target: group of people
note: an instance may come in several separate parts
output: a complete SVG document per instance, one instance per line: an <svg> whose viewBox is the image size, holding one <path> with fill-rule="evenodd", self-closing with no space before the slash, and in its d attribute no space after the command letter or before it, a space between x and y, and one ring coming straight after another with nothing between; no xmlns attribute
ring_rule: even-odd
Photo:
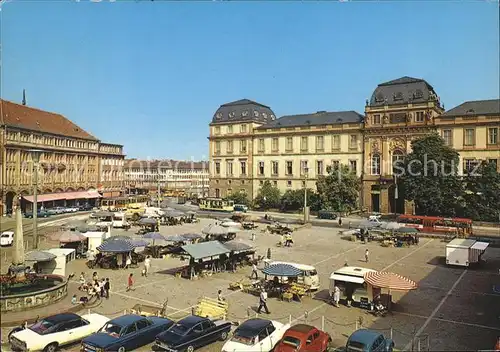
<svg viewBox="0 0 500 352"><path fill-rule="evenodd" d="M75 294L72 298L72 303L76 304L80 302L85 304L93 298L97 300L104 298L109 299L110 286L110 282L109 278L105 278L99 279L97 272L94 272L90 281L87 281L84 272L81 272L79 280L80 285L78 289L81 291L87 292L87 296L81 296L79 300Z"/></svg>
<svg viewBox="0 0 500 352"><path fill-rule="evenodd" d="M291 247L294 242L291 233L286 233L288 234L281 235L280 243L280 246L287 247Z"/></svg>

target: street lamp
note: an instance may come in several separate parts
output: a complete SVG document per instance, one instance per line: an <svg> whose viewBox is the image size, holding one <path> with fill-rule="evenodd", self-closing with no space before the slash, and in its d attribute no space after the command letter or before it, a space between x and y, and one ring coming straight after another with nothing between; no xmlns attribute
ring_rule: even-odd
<svg viewBox="0 0 500 352"><path fill-rule="evenodd" d="M33 236L34 246L33 244L34 250L38 248L37 220L38 210L37 206L38 200L38 168L40 157L43 152L42 150L33 149L29 150L32 159L33 165L33 172L34 170L33 179L33 205L32 209L33 213Z"/></svg>
<svg viewBox="0 0 500 352"><path fill-rule="evenodd" d="M303 172L304 170L304 223L307 223L308 221L308 215L307 198L307 187L308 171L308 167L304 167Z"/></svg>

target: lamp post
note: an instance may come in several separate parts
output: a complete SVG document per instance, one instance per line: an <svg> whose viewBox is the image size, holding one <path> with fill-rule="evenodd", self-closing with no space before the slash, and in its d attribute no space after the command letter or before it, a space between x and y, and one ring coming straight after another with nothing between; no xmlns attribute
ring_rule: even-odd
<svg viewBox="0 0 500 352"><path fill-rule="evenodd" d="M161 185L159 180L158 179L157 190L157 200L158 208L162 207L161 206Z"/></svg>
<svg viewBox="0 0 500 352"><path fill-rule="evenodd" d="M38 248L38 242L37 221L38 209L37 205L38 199L38 169L40 157L43 152L42 150L33 149L29 150L32 159L33 165L33 204L32 210L33 212L33 248L36 249Z"/></svg>
<svg viewBox="0 0 500 352"><path fill-rule="evenodd" d="M307 187L308 171L308 167L304 167L303 172L304 170L304 223L307 223L308 221L308 215L307 198Z"/></svg>

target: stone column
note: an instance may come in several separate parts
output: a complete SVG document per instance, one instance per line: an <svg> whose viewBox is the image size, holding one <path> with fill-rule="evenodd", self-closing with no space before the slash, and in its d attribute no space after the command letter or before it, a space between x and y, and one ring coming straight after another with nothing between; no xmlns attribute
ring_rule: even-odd
<svg viewBox="0 0 500 352"><path fill-rule="evenodd" d="M17 198L14 199L13 211L15 215L16 223L16 228L14 236L13 246L12 263L15 266L20 266L24 264L25 254L24 241L23 232L22 215L21 208L19 202Z"/></svg>
<svg viewBox="0 0 500 352"><path fill-rule="evenodd" d="M380 213L386 214L389 213L389 194L388 189L386 186L382 186L380 192Z"/></svg>

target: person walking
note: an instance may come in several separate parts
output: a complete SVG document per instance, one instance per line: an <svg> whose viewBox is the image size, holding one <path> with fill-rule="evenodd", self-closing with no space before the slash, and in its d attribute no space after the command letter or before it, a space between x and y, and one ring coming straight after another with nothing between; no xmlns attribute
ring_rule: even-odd
<svg viewBox="0 0 500 352"><path fill-rule="evenodd" d="M134 281L133 277L133 273L130 273L128 278L127 287L126 291L134 290L133 287Z"/></svg>
<svg viewBox="0 0 500 352"><path fill-rule="evenodd" d="M339 216L338 223L340 228L342 225L342 218Z"/></svg>
<svg viewBox="0 0 500 352"><path fill-rule="evenodd" d="M127 256L125 265L125 269L128 269L131 264L131 258L130 256L131 255Z"/></svg>
<svg viewBox="0 0 500 352"><path fill-rule="evenodd" d="M270 314L270 312L267 306L267 293L263 288L262 290L259 297L259 306L257 312L259 315L263 307L265 310L266 314Z"/></svg>
<svg viewBox="0 0 500 352"><path fill-rule="evenodd" d="M98 274L97 272L93 272L92 279L93 281L97 281L98 279Z"/></svg>
<svg viewBox="0 0 500 352"><path fill-rule="evenodd" d="M149 255L145 258L144 265L144 276L147 277L150 270L151 264L151 259Z"/></svg>
<svg viewBox="0 0 500 352"><path fill-rule="evenodd" d="M252 279L255 274L255 279L258 279L258 269L255 263L253 263L252 266L252 272L250 278Z"/></svg>
<svg viewBox="0 0 500 352"><path fill-rule="evenodd" d="M368 263L369 259L369 251L367 248L365 251L365 262Z"/></svg>
<svg viewBox="0 0 500 352"><path fill-rule="evenodd" d="M83 286L84 287L86 282L85 277L85 273L83 272L82 271L79 279L79 283L80 285L78 289L81 290L83 290Z"/></svg>
<svg viewBox="0 0 500 352"><path fill-rule="evenodd" d="M340 295L340 290L338 286L335 286L334 288L333 297L334 305L337 307L339 307Z"/></svg>
<svg viewBox="0 0 500 352"><path fill-rule="evenodd" d="M218 294L217 299L219 302L223 302L224 300L223 296L222 295L222 290L218 290Z"/></svg>
<svg viewBox="0 0 500 352"><path fill-rule="evenodd" d="M106 282L104 278L103 278L99 284L100 291L100 295L101 297L105 297L105 284Z"/></svg>
<svg viewBox="0 0 500 352"><path fill-rule="evenodd" d="M105 295L106 299L110 299L109 298L110 285L109 278L106 278L106 280L104 286Z"/></svg>

